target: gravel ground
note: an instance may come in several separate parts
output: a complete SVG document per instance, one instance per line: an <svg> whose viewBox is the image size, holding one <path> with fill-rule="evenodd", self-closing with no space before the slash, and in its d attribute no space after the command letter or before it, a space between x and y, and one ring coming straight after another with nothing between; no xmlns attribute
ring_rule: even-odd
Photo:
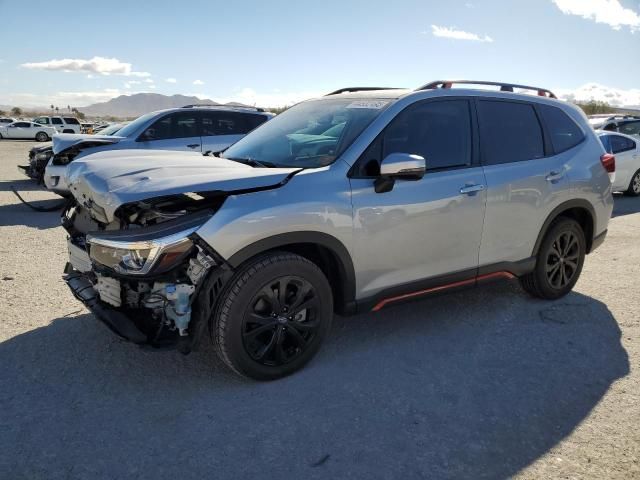
<svg viewBox="0 0 640 480"><path fill-rule="evenodd" d="M144 478L386 478L393 479L432 478L640 478L640 320L640 199L618 197L606 244L589 257L574 293L554 303L528 298L515 282L506 282L349 318L336 318L332 334L315 360L303 371L277 382L257 383L237 378L223 367L210 347L186 357L171 351L153 352L119 341L75 300L60 278L66 260L65 237L56 213L37 213L20 204L9 188L13 185L29 200L48 207L58 200L20 175L15 166L24 161L31 142L1 141L0 152L0 479Z"/></svg>

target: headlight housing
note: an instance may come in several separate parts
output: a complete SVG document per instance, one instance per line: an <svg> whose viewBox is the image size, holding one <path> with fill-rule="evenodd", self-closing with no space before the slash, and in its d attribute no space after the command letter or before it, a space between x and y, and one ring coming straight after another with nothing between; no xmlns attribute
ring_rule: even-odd
<svg viewBox="0 0 640 480"><path fill-rule="evenodd" d="M171 269L193 249L193 243L188 237L200 227L193 227L168 236L146 240L140 240L128 241L91 235L87 235L87 243L89 247L89 255L93 261L124 275L145 275L153 271L157 273Z"/></svg>
<svg viewBox="0 0 640 480"><path fill-rule="evenodd" d="M39 161L46 160L47 160L51 157L51 153L50 152L48 152L43 153L38 153L35 155L35 159Z"/></svg>

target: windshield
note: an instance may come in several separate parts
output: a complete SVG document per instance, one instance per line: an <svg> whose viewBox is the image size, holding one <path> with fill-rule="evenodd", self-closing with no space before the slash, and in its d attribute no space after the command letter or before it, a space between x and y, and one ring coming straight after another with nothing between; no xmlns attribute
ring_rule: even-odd
<svg viewBox="0 0 640 480"><path fill-rule="evenodd" d="M153 112L146 114L139 117L124 127L118 132L118 136L127 137L134 133L144 124L150 119L156 116L158 112Z"/></svg>
<svg viewBox="0 0 640 480"><path fill-rule="evenodd" d="M326 99L304 102L293 107L267 122L227 149L221 157L260 166L316 168L331 164L391 102L386 99L342 99Z"/></svg>

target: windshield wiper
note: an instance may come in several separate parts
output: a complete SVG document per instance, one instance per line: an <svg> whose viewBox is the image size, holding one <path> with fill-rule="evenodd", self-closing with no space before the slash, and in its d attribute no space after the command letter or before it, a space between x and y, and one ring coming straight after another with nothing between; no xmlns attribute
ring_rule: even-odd
<svg viewBox="0 0 640 480"><path fill-rule="evenodd" d="M276 165L273 163L260 161L249 158L238 158L222 157L225 159L245 164L251 166L255 168L276 168Z"/></svg>

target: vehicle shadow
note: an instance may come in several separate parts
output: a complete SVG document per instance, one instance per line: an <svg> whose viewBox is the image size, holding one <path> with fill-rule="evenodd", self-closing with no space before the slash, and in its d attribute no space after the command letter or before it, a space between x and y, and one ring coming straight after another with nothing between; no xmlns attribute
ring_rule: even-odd
<svg viewBox="0 0 640 480"><path fill-rule="evenodd" d="M23 204L16 196L15 201L17 203L0 205L0 226L6 226L21 225L42 230L55 227L60 226L60 213L64 204L64 199L59 198L44 200L36 200L32 201L28 198L24 198L34 207L47 209L56 208L55 210L43 212L36 211Z"/></svg>
<svg viewBox="0 0 640 480"><path fill-rule="evenodd" d="M277 382L260 383L240 379L226 370L209 347L186 357L172 351L150 352L118 340L89 314L57 319L50 324L0 343L0 405L2 410L0 468L12 478L170 478L508 478L547 452L587 417L614 381L629 373L628 357L620 342L620 329L605 304L575 292L555 303L526 299L516 284L498 284L393 308L380 313L335 320L332 335L314 361L301 372Z"/></svg>
<svg viewBox="0 0 640 480"><path fill-rule="evenodd" d="M640 212L640 197L632 197L626 196L619 194L614 194L614 208L612 214L612 218L638 213Z"/></svg>

